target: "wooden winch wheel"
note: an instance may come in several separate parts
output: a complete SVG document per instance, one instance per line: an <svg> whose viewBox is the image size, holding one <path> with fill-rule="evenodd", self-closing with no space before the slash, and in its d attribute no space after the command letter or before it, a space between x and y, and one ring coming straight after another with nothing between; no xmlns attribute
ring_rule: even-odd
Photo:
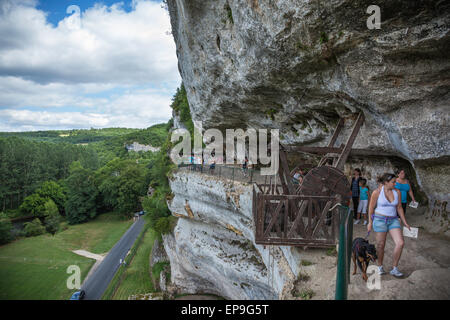
<svg viewBox="0 0 450 320"><path fill-rule="evenodd" d="M350 185L347 178L340 169L329 166L321 166L312 169L307 173L303 179L302 183L297 192L299 195L312 196L330 196L341 195L343 200L349 198Z"/></svg>
<svg viewBox="0 0 450 320"><path fill-rule="evenodd" d="M299 195L310 196L326 196L333 197L340 194L342 203L346 202L349 196L350 186L348 180L341 170L330 166L321 166L312 169L307 173L303 179L301 186L299 187L297 191ZM318 201L319 208L313 210L314 213L317 209L321 212L327 203L323 201ZM325 224L329 226L331 225L331 213L327 213L327 218ZM313 213L313 218L317 215Z"/></svg>

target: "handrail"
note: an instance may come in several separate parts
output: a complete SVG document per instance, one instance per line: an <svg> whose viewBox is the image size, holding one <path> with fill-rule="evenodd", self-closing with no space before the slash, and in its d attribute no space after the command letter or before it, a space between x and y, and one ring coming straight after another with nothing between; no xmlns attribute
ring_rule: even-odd
<svg viewBox="0 0 450 320"><path fill-rule="evenodd" d="M226 178L235 181L250 183L263 183L265 177L260 175L260 170L249 168L244 169L240 166L229 166L221 164L216 164L214 169L210 169L210 164L199 164L183 163L178 165L178 169L188 169L192 171L217 177L222 178Z"/></svg>
<svg viewBox="0 0 450 320"><path fill-rule="evenodd" d="M353 234L353 216L352 209L346 206L339 205L340 221L340 233L338 251L338 263L337 268L336 281L335 300L346 300L348 295L348 285L350 281L350 270L351 250Z"/></svg>

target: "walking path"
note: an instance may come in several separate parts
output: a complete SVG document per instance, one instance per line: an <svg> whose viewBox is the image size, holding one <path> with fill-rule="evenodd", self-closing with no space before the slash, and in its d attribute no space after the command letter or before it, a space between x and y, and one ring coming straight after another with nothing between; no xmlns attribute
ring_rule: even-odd
<svg viewBox="0 0 450 320"><path fill-rule="evenodd" d="M358 268L356 275L350 275L350 282L348 289L348 299L352 300L431 299L450 299L450 238L443 235L432 234L420 227L418 239L405 237L405 244L399 264L399 270L404 274L404 278L396 278L389 273L381 276L381 290L369 290L362 278L361 272ZM309 288L314 291L313 299L334 299L336 278L336 256L330 256L326 254L326 250L319 249L300 250L301 258L308 261L313 265L301 267L301 272L310 276L309 281L299 281L296 286L298 292ZM424 222L424 207L419 210L409 210L407 214L407 220L410 225L416 227L422 226ZM388 234L386 243L384 261L384 269L388 272L392 269L392 258L394 243ZM367 227L359 224L353 227L353 238L367 236ZM369 242L375 244L375 236L372 231L369 237ZM350 274L354 271L352 261ZM293 299L293 296L287 298Z"/></svg>

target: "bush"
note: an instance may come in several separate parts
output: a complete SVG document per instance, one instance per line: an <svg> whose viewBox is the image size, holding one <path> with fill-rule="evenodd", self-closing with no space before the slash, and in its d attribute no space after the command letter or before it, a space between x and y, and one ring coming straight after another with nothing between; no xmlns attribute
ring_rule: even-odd
<svg viewBox="0 0 450 320"><path fill-rule="evenodd" d="M36 193L34 193L31 195L26 197L22 203L19 208L22 214L25 215L31 215L37 217L43 217L44 215L44 205L47 200L47 198L45 198Z"/></svg>
<svg viewBox="0 0 450 320"><path fill-rule="evenodd" d="M45 225L47 232L51 233L53 235L59 230L59 226L61 221L62 220L57 206L54 202L54 201L50 199L44 204L45 210Z"/></svg>
<svg viewBox="0 0 450 320"><path fill-rule="evenodd" d="M158 188L151 197L145 197L142 203L143 208L148 214L150 227L155 228L157 223L160 218L168 217L170 214L170 210L168 209L165 197L165 193ZM161 222L160 225L162 227L163 222Z"/></svg>
<svg viewBox="0 0 450 320"><path fill-rule="evenodd" d="M158 219L155 225L154 229L157 233L162 234L166 234L171 232L175 226L177 220L178 219L172 216L168 216L170 217L163 217Z"/></svg>
<svg viewBox="0 0 450 320"><path fill-rule="evenodd" d="M5 244L9 242L13 239L11 232L12 228L12 224L8 218L5 213L0 213L0 244Z"/></svg>
<svg viewBox="0 0 450 320"><path fill-rule="evenodd" d="M33 222L28 222L24 224L24 232L25 236L29 237L34 236L40 235L45 233L45 228L42 224L40 220L37 218L32 221Z"/></svg>

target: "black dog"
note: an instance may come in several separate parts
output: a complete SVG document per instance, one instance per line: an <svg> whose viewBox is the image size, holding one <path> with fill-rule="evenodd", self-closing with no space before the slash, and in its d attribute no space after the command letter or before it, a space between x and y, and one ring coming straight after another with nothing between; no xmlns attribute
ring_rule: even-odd
<svg viewBox="0 0 450 320"><path fill-rule="evenodd" d="M376 249L374 245L369 243L368 241L362 238L357 238L353 240L352 249L352 258L354 265L354 270L353 275L356 274L357 269L356 265L357 263L363 274L363 278L367 283L368 278L366 273L370 260L374 263L377 258Z"/></svg>

